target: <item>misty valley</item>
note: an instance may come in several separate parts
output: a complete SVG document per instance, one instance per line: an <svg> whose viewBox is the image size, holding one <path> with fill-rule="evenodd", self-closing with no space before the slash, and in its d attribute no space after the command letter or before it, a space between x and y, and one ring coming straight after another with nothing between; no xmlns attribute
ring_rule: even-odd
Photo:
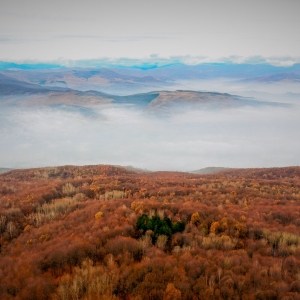
<svg viewBox="0 0 300 300"><path fill-rule="evenodd" d="M102 163L107 164L128 165L149 170L163 170L186 171L212 166L229 167L267 167L297 165L298 156L300 129L298 125L300 92L299 83L300 74L299 66L285 67L219 64L203 64L194 66L178 65L146 69L118 67L87 68L21 69L3 69L0 74L0 135L1 167L16 168L63 165L68 164L81 165Z"/></svg>

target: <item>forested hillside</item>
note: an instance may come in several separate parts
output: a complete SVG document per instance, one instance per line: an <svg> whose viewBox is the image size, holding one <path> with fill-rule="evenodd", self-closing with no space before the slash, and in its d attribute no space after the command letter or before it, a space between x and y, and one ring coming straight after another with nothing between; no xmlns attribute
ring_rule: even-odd
<svg viewBox="0 0 300 300"><path fill-rule="evenodd" d="M0 175L0 299L51 299L55 300L88 299L152 299L244 299L300 299L300 167L260 169L233 169L209 175L202 175L174 172L142 172L114 166L99 165L81 167L69 166L19 170L13 170Z"/></svg>

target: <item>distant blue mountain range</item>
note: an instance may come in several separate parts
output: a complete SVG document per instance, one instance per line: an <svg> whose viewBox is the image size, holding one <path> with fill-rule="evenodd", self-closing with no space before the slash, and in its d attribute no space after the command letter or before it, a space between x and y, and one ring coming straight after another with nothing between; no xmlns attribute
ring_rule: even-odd
<svg viewBox="0 0 300 300"><path fill-rule="evenodd" d="M158 72L172 78L199 78L203 77L207 78L222 77L228 77L243 78L264 76L282 73L291 73L300 75L300 64L295 64L292 66L275 66L267 63L257 64L249 64L244 63L240 64L230 63L203 63L195 65L187 65L176 61L168 63L151 63L132 60L131 64L125 65L119 64L116 62L95 61L91 60L91 61L81 62L83 61L73 62L73 68L83 67L94 68L101 68L105 67L126 71L147 73L147 75L154 75ZM6 62L0 61L0 71L16 69L21 70L31 70L54 69L64 69L68 67L61 64L41 63L24 63Z"/></svg>
<svg viewBox="0 0 300 300"><path fill-rule="evenodd" d="M11 62L6 62L0 61L0 70L7 70L11 69L28 70L48 69L61 68L65 68L64 66L56 64L39 63L33 64L35 63L22 63L22 64Z"/></svg>

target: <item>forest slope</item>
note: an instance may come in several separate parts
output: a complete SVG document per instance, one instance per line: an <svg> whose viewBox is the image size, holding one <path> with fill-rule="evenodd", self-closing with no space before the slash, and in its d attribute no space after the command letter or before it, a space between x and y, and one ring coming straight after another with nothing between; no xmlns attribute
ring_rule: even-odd
<svg viewBox="0 0 300 300"><path fill-rule="evenodd" d="M229 170L209 175L202 175L174 172L138 172L115 166L98 165L80 167L72 166L54 167L11 171L0 175L0 228L1 232L0 299L300 299L300 211L300 167L260 169L247 169ZM153 226L154 221L164 225L159 234ZM168 231L168 227L183 229L180 224L186 224L182 232ZM142 217L145 223L139 223Z"/></svg>

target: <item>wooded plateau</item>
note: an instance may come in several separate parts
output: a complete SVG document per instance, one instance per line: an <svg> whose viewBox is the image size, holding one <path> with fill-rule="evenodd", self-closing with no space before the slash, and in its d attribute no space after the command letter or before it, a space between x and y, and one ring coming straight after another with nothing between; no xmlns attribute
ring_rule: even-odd
<svg viewBox="0 0 300 300"><path fill-rule="evenodd" d="M231 169L208 175L202 175L179 172L147 172L110 165L68 166L12 170L0 175L0 299L51 299L56 300L91 299L137 300L172 299L300 299L300 167L257 169Z"/></svg>

